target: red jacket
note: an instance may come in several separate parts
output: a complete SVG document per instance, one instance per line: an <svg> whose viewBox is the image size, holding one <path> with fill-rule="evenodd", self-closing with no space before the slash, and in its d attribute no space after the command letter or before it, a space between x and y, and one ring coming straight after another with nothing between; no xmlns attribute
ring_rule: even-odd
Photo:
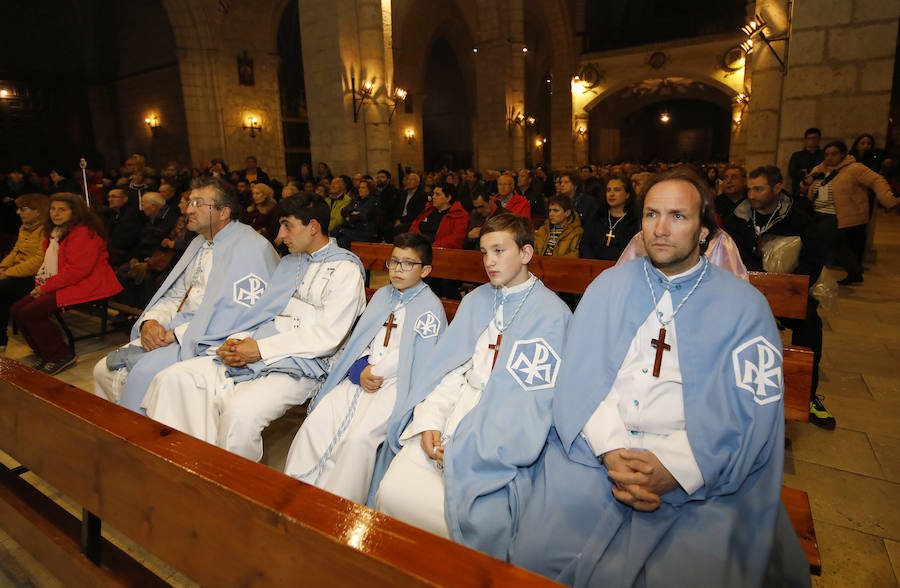
<svg viewBox="0 0 900 588"><path fill-rule="evenodd" d="M433 247L452 248L461 249L466 238L469 216L458 201L453 201L450 208L442 218L433 243ZM411 225L410 232L421 233L419 225L434 209L433 203L429 202L423 211Z"/></svg>
<svg viewBox="0 0 900 588"><path fill-rule="evenodd" d="M41 287L42 294L56 293L57 306L61 308L81 303L110 297L118 293L123 289L109 264L106 242L84 225L79 225L71 229L59 245L58 262L58 273L50 278ZM45 252L49 244L49 240L45 239L42 244Z"/></svg>
<svg viewBox="0 0 900 588"><path fill-rule="evenodd" d="M503 205L503 208L527 219L531 218L530 202L526 198L515 192L507 204ZM493 199L499 203L502 204L498 195L495 194Z"/></svg>

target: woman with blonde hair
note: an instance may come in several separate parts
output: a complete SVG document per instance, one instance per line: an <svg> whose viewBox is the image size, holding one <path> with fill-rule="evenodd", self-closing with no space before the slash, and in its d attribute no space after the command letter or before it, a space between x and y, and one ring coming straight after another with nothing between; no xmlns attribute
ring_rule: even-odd
<svg viewBox="0 0 900 588"><path fill-rule="evenodd" d="M277 235L280 213L280 209L275 199L273 189L264 183L254 183L251 188L252 203L242 217L241 221L250 226L258 233L273 243Z"/></svg>

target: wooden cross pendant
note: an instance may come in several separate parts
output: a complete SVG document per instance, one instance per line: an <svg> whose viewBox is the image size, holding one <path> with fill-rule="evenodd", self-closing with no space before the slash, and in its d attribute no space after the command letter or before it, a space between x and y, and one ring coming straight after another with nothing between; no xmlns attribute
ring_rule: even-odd
<svg viewBox="0 0 900 588"><path fill-rule="evenodd" d="M396 328L398 325L394 321L394 315L395 314L391 313L388 319L382 326L387 327L383 345L385 347L387 347L389 343L392 329Z"/></svg>
<svg viewBox="0 0 900 588"><path fill-rule="evenodd" d="M660 374L662 358L663 352L671 349L670 345L665 343L666 331L665 327L661 327L659 332L658 339L651 339L651 345L656 348L656 353L653 372L653 376L658 378Z"/></svg>
<svg viewBox="0 0 900 588"><path fill-rule="evenodd" d="M612 239L616 237L613 233L611 228L610 231L605 235L606 237L606 246L609 247Z"/></svg>
<svg viewBox="0 0 900 588"><path fill-rule="evenodd" d="M502 339L502 333L498 333L497 339L495 344L488 344L488 348L494 351L494 354L492 364L492 371L493 369L499 352L500 346Z"/></svg>

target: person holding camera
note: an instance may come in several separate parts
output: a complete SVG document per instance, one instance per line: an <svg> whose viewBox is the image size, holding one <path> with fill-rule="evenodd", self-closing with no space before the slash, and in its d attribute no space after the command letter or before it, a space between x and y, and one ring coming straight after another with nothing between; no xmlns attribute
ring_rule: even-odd
<svg viewBox="0 0 900 588"><path fill-rule="evenodd" d="M844 285L863 283L862 257L866 239L866 229L869 218L868 190L872 190L880 203L887 208L892 208L900 202L884 178L856 160L849 152L844 141L832 141L825 146L823 162L812 169L801 184L801 190L813 204L816 221L831 259L847 271L847 276L837 283Z"/></svg>

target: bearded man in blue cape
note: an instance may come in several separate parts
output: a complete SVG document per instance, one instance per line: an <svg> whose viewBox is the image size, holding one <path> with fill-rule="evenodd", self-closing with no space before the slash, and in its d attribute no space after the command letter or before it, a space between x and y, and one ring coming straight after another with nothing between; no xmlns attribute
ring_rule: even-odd
<svg viewBox="0 0 900 588"><path fill-rule="evenodd" d="M699 250L716 229L712 196L702 179L687 168L674 168L651 180L641 207L643 236L648 255L602 273L587 290L575 314L563 354L564 364L554 396L553 423L542 458L534 468L534 489L522 515L510 552L511 562L573 586L759 586L772 579L771 561L784 568L773 573L777 582L793 573L809 582L807 563L780 502L784 443L782 347L773 316L764 297L749 284L710 263Z"/></svg>
<svg viewBox="0 0 900 588"><path fill-rule="evenodd" d="M237 221L242 211L235 189L228 183L214 177L201 177L194 181L187 215L187 229L198 233L162 284L132 328L131 342L98 362L94 369L95 393L134 411L144 412L140 406L152 378L162 370L176 363L193 357L204 348L197 343L208 334L233 329L242 315L262 297L268 287L269 277L279 262L279 257L268 241L248 226Z"/></svg>

